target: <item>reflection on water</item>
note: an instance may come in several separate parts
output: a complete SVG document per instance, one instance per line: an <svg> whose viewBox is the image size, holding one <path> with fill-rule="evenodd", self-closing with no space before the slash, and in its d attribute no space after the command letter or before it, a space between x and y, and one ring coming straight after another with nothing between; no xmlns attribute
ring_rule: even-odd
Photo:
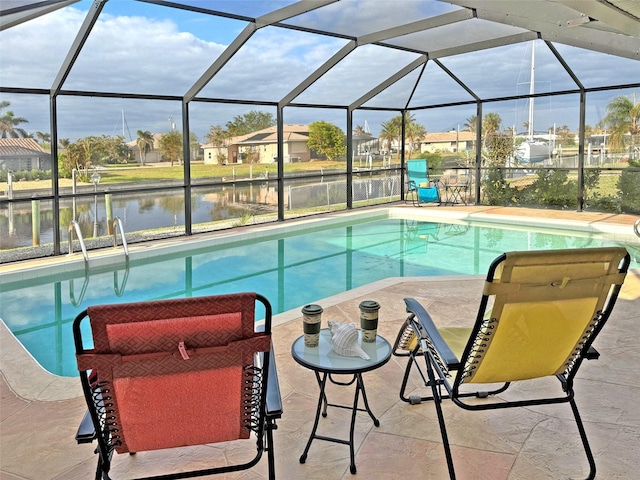
<svg viewBox="0 0 640 480"><path fill-rule="evenodd" d="M252 239L220 247L212 244L209 248L126 263L122 255L115 256L113 265L96 269L80 270L13 283L0 282L0 316L20 341L46 369L59 375L76 376L76 371L71 330L71 323L77 314L90 305L209 295L245 291L256 291L266 296L273 305L274 313L284 312L372 282L391 277L458 275L484 275L491 261L505 251L557 248L576 248L614 244L593 235L570 234L539 229L512 228L424 222L398 219L386 219L310 230L298 235L290 234L268 240ZM360 312L353 311L355 321ZM632 263L632 268L639 268L638 263Z"/></svg>
<svg viewBox="0 0 640 480"><path fill-rule="evenodd" d="M184 226L184 199L182 191L177 192L142 192L134 194L112 194L112 218L120 217L127 233L131 232L170 227ZM247 209L249 204L260 204L259 200L267 201L273 198L275 186L266 182L260 185L210 187L204 192L193 191L191 205L193 224L238 218ZM78 223L84 238L107 235L107 208L104 192L99 192L97 196L62 200L60 204L61 239L67 239L67 226L75 219ZM27 246L32 246L32 218L31 201L17 204L10 204L2 216L0 213L0 249L8 249ZM51 201L40 201L40 243L44 244L53 242L53 213Z"/></svg>
<svg viewBox="0 0 640 480"><path fill-rule="evenodd" d="M94 196L65 199L60 202L60 239L68 239L68 227L72 220L77 220L84 239L94 238L107 235L107 218L120 217L126 233L176 228L184 230L185 220L183 190L159 192L140 192L133 194L99 192ZM277 182L262 180L239 186L232 184L204 187L193 186L191 193L191 221L193 225L242 218L248 214L276 212L278 203ZM345 203L347 199L347 182L343 177L333 177L327 181L312 178L286 180L284 200L288 210L312 209ZM0 211L0 249L10 249L32 245L32 231L33 219L30 200L10 205L5 211ZM400 195L399 175L383 173L374 175L365 175L352 181L351 188L354 201L370 201L374 199L392 200ZM53 243L53 201L40 201L40 244Z"/></svg>

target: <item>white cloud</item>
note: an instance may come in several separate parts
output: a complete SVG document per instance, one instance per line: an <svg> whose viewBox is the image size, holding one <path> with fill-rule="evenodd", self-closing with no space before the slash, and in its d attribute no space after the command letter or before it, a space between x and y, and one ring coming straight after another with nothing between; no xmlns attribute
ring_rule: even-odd
<svg viewBox="0 0 640 480"><path fill-rule="evenodd" d="M235 38L244 22L195 14L176 13L171 9L150 5L136 4L135 16L125 9L131 2L110 2L108 10L103 11L62 89L180 96L184 95L227 46L219 41L205 40ZM259 30L203 90L201 95L216 98L279 101L345 44L347 40L266 26ZM50 89L87 13L73 7L67 7L1 32L2 64L0 84L5 87ZM58 100L60 137L73 140L86 135L112 135L122 132L121 112L125 110L128 129L134 138L137 130L168 131L170 116L181 130L181 102L64 97ZM294 101L350 104L415 58L415 54L370 45L359 47L326 75ZM454 8L435 2L405 2L402 9L387 1L367 2L351 0L337 3L292 19L291 23L321 28L326 25L335 31L356 35L390 27L395 22L405 23L425 16L424 8L439 8L432 15ZM516 94L522 55L507 53L518 45L442 59L444 64L483 97ZM566 53L568 64L577 70L587 86L637 81L637 62L559 46L560 54ZM14 114L28 119L27 131L50 131L48 96L1 94L0 99L10 101ZM192 106L191 128L201 139L212 124L222 124L255 107L213 105L206 108ZM335 119L335 123L344 124L344 110L286 109L289 122ZM556 63L553 70L541 64L538 77L550 86L545 89L571 88L567 73ZM452 96L434 91L433 81L421 95L433 105L441 96L445 102L470 97L464 92ZM430 125L442 124L443 130L461 120L447 117L445 110L430 113ZM561 111L549 122L576 127L576 105L565 120ZM605 105L589 108L587 122L594 125L596 112L604 110ZM404 100L405 96L396 91L387 97Z"/></svg>
<svg viewBox="0 0 640 480"><path fill-rule="evenodd" d="M139 16L129 17L106 15L104 18L100 17L80 54L64 88L72 89L101 90L130 93L151 94L182 95L217 57L224 50L225 46L201 40L188 32L179 31L176 24L169 20L157 20Z"/></svg>

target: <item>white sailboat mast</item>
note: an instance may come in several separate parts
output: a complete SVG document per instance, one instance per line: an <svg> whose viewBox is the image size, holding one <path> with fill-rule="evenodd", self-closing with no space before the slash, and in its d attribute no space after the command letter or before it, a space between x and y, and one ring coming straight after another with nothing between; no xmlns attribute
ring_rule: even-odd
<svg viewBox="0 0 640 480"><path fill-rule="evenodd" d="M528 140L531 141L533 140L534 126L534 100L533 95L535 92L535 43L532 42L531 70L530 73L530 90L528 121Z"/></svg>

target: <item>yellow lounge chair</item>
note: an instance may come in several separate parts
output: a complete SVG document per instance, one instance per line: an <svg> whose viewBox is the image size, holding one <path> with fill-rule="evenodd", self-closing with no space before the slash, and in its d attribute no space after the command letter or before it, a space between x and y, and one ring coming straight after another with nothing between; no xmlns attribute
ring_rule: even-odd
<svg viewBox="0 0 640 480"><path fill-rule="evenodd" d="M399 332L394 347L394 355L409 357L399 397L412 404L433 400L436 407L450 478L455 480L455 472L441 404L442 399L450 398L456 405L468 410L484 410L569 402L577 425L590 468L587 480L595 477L596 466L574 398L573 381L583 359L596 359L600 355L591 345L611 314L629 265L630 257L623 247L505 253L494 261L489 268L474 328L437 328L427 311L414 299L406 298L405 302L409 316ZM494 396L505 391L511 382L531 380L543 377L555 377L560 381L558 394L549 398L535 396L505 401ZM410 370L416 366L426 386L430 388L430 396L406 396ZM470 391L461 387L468 384L494 384L491 391ZM468 402L468 397L495 397L488 400ZM417 362L423 356L426 368Z"/></svg>

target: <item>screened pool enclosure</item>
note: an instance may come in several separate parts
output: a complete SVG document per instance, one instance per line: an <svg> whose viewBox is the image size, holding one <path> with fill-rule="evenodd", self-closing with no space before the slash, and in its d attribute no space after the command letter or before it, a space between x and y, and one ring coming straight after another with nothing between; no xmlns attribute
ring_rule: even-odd
<svg viewBox="0 0 640 480"><path fill-rule="evenodd" d="M405 161L425 157L433 176L443 184L466 185L458 202L633 213L640 213L640 3L630 0L394 0L244 0L95 0L4 0L0 6L0 130L0 250L15 259L64 254L80 235L89 249L110 245L113 233L125 232L129 242L193 234L403 200L406 188Z"/></svg>

